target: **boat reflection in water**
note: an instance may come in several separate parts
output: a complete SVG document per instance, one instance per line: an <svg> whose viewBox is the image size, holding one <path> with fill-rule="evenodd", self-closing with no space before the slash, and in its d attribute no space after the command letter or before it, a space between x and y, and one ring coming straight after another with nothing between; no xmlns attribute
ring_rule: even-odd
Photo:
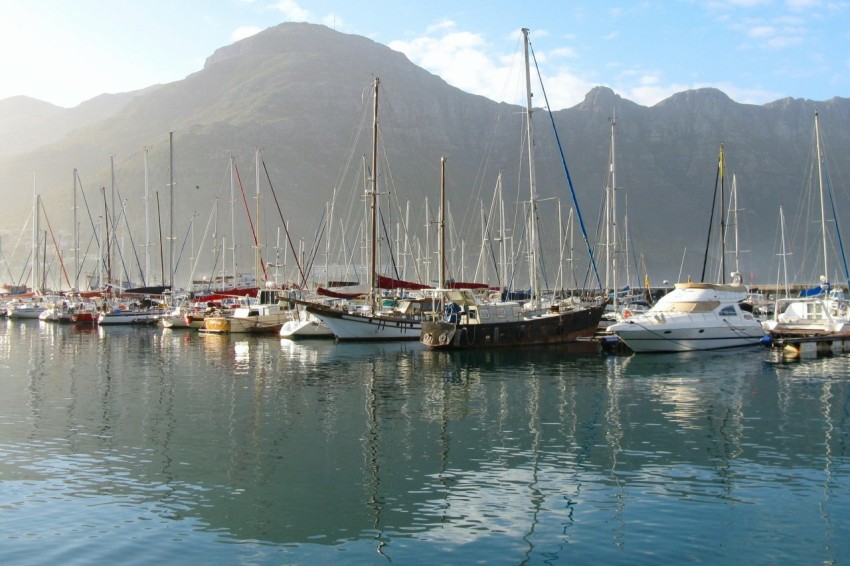
<svg viewBox="0 0 850 566"><path fill-rule="evenodd" d="M555 349L432 351L415 342L379 343L294 342L269 336L196 334L145 327L112 328L80 334L71 326L9 320L0 322L0 363L4 368L4 395L0 398L3 493L13 501L3 516L28 536L7 540L2 554L12 561L73 561L155 551L164 561L269 562L329 562L344 553L348 561L416 562L682 562L697 555L706 562L838 561L850 523L837 495L850 489L846 439L850 375L844 356L793 362L772 360L766 350L637 356L566 355Z"/></svg>

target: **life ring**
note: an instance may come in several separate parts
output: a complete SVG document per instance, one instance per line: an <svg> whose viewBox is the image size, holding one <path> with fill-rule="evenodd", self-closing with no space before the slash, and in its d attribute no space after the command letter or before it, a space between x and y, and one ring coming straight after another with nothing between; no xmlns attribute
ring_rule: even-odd
<svg viewBox="0 0 850 566"><path fill-rule="evenodd" d="M441 333L438 340L440 344L445 344L447 340L447 336L445 333Z"/></svg>
<svg viewBox="0 0 850 566"><path fill-rule="evenodd" d="M629 309L627 308L623 310L623 317L626 319L628 319L632 317L632 311Z"/></svg>

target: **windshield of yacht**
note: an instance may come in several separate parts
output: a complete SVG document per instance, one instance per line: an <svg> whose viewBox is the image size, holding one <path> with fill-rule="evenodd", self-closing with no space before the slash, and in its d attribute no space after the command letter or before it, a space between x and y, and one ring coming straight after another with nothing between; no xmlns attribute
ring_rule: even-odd
<svg viewBox="0 0 850 566"><path fill-rule="evenodd" d="M719 301L680 301L664 303L663 301L658 303L654 309L655 312L674 313L704 313L713 311L720 304Z"/></svg>

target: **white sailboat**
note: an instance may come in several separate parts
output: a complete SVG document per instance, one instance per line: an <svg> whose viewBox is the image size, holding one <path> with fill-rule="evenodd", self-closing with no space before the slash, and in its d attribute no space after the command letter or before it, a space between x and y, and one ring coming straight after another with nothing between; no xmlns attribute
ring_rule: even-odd
<svg viewBox="0 0 850 566"><path fill-rule="evenodd" d="M379 297L377 285L377 224L378 192L377 184L378 146L378 97L380 80L376 78L373 84L373 112L372 163L370 187L367 193L370 203L370 256L368 300L364 310L350 310L319 303L305 303L305 310L320 320L331 330L338 340L368 340L373 341L418 340L420 335L423 314L432 309L425 299L408 299L400 301L397 307L387 311L383 311L377 308Z"/></svg>
<svg viewBox="0 0 850 566"><path fill-rule="evenodd" d="M829 239L826 216L826 201L824 193L824 175L823 168L824 160L821 144L819 124L819 114L815 112L815 146L817 163L820 210L821 240L824 270L818 286L802 292L800 297L792 298L788 297L776 299L773 317L762 322L763 328L775 338L836 335L844 333L850 336L850 302L841 288L835 287L829 282L829 260L828 243Z"/></svg>

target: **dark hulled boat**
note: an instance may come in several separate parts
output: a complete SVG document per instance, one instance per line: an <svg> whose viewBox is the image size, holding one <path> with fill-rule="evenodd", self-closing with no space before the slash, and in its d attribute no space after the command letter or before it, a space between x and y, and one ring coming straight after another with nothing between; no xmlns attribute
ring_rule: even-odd
<svg viewBox="0 0 850 566"><path fill-rule="evenodd" d="M534 314L527 312L518 302L479 302L471 290L444 290L443 294L445 305L441 318L423 322L420 340L426 346L436 349L472 349L479 348L547 345L575 343L593 337L604 311L604 303L589 306L572 304L568 302L560 303Z"/></svg>

